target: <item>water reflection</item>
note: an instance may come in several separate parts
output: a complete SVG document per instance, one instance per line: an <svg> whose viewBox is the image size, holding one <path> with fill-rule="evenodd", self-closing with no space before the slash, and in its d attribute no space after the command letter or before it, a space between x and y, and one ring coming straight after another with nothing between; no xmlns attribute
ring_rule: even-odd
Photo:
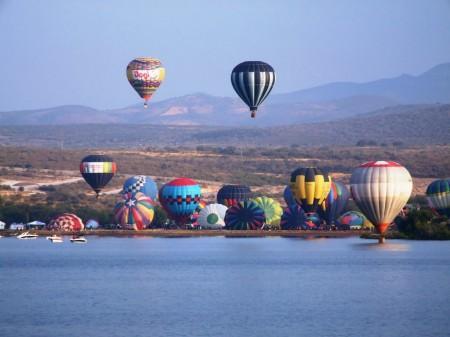
<svg viewBox="0 0 450 337"><path fill-rule="evenodd" d="M410 250L410 245L405 243L401 243L389 241L382 244L381 244L377 242L370 242L356 243L352 244L352 247L358 250L375 250L394 251L405 252Z"/></svg>

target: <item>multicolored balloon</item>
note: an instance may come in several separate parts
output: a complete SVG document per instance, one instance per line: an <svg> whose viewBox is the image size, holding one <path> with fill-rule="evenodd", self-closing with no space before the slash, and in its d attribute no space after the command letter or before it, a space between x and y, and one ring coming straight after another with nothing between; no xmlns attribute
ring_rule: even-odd
<svg viewBox="0 0 450 337"><path fill-rule="evenodd" d="M262 229L265 221L264 211L254 202L249 200L237 203L236 205L229 208L228 209L225 216L225 223L227 229L236 230L255 230Z"/></svg>
<svg viewBox="0 0 450 337"><path fill-rule="evenodd" d="M242 201L246 201L250 199L251 195L251 191L249 186L243 185L223 185L219 190L217 194L217 202L226 206L229 207L233 206Z"/></svg>
<svg viewBox="0 0 450 337"><path fill-rule="evenodd" d="M322 222L321 218L320 217L317 213L312 213L306 213L305 216L306 216L305 223L307 229L316 229L314 230L320 229Z"/></svg>
<svg viewBox="0 0 450 337"><path fill-rule="evenodd" d="M326 222L328 226L333 226L336 220L339 216L343 212L350 197L350 192L342 182L332 181L330 191L327 197L322 204L318 209L319 214Z"/></svg>
<svg viewBox="0 0 450 337"><path fill-rule="evenodd" d="M85 180L92 188L95 191L97 199L102 189L107 185L117 171L117 165L110 156L104 155L98 154L100 155L89 155L82 159L80 166L80 172Z"/></svg>
<svg viewBox="0 0 450 337"><path fill-rule="evenodd" d="M443 215L450 217L450 178L445 179L441 179L433 181L427 188L426 193L428 202L430 207L435 210L438 214Z"/></svg>
<svg viewBox="0 0 450 337"><path fill-rule="evenodd" d="M141 230L150 226L154 216L154 203L151 198L140 192L134 193L129 192L123 194L114 209L114 215L116 220L124 229Z"/></svg>
<svg viewBox="0 0 450 337"><path fill-rule="evenodd" d="M158 194L158 188L156 182L152 178L148 176L139 175L128 178L124 183L122 193L135 193L139 192L143 193L149 197L153 200L157 200Z"/></svg>
<svg viewBox="0 0 450 337"><path fill-rule="evenodd" d="M381 235L380 242L384 241L383 235L395 218L406 204L411 194L413 185L411 176L407 169L398 163L391 161L371 161L363 164L356 168L352 174L350 184L352 197L361 211L374 225L377 230Z"/></svg>
<svg viewBox="0 0 450 337"><path fill-rule="evenodd" d="M265 219L265 224L270 228L275 229L279 229L280 225L281 217L283 213L283 210L279 202L271 198L263 196L264 197L259 197L252 200L264 211Z"/></svg>
<svg viewBox="0 0 450 337"><path fill-rule="evenodd" d="M199 216L197 220L198 224L204 229L220 229L225 227L225 223L224 219L227 211L227 207L221 204L210 204L206 206L200 211Z"/></svg>
<svg viewBox="0 0 450 337"><path fill-rule="evenodd" d="M201 186L195 181L188 178L177 178L166 184L160 189L160 203L167 212L169 217L170 218L178 222L178 224L185 224L189 219L199 205L201 200Z"/></svg>
<svg viewBox="0 0 450 337"><path fill-rule="evenodd" d="M355 211L348 211L343 214L339 217L337 221L338 223L338 227L341 229L359 229L363 228L364 225L366 220L364 215L362 213Z"/></svg>
<svg viewBox="0 0 450 337"><path fill-rule="evenodd" d="M239 64L232 70L231 77L232 86L241 99L249 106L251 113L251 117L254 118L258 107L267 97L271 91L275 83L275 78L276 80L274 69L267 63L259 61L247 61Z"/></svg>
<svg viewBox="0 0 450 337"><path fill-rule="evenodd" d="M47 229L52 230L67 232L76 232L84 230L85 227L82 220L74 214L70 213L64 213L51 220L47 226Z"/></svg>
<svg viewBox="0 0 450 337"><path fill-rule="evenodd" d="M306 218L305 214L303 210L299 204L295 203L290 205L284 209L283 216L282 214L280 225L282 230L293 230L306 229Z"/></svg>
<svg viewBox="0 0 450 337"><path fill-rule="evenodd" d="M148 57L141 57L133 60L128 64L126 73L129 83L144 100L144 107L147 108L148 102L156 90L158 89L165 77L165 70L159 59Z"/></svg>
<svg viewBox="0 0 450 337"><path fill-rule="evenodd" d="M293 205L298 203L296 201L291 189L289 185L287 185L284 190L283 195L284 200L287 206Z"/></svg>
<svg viewBox="0 0 450 337"><path fill-rule="evenodd" d="M317 209L322 203L328 195L331 185L331 177L327 174L322 172L319 168L311 167L301 167L291 172L290 187L297 202L299 202L306 213L316 212Z"/></svg>

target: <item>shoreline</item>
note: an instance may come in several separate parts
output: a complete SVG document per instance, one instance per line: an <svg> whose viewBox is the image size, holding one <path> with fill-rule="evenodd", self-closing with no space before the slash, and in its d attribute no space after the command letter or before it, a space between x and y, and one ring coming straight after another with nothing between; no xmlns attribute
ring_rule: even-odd
<svg viewBox="0 0 450 337"><path fill-rule="evenodd" d="M360 237L365 231L350 230L344 231L305 230L273 230L269 231L257 230L181 230L148 229L139 231L125 230L89 230L78 232L77 234L88 236L119 237L197 237L215 237L219 236L228 237L282 237L315 238L343 238L356 236ZM28 232L33 233L44 237L54 235L70 236L74 234L69 232L40 230L29 230ZM6 237L10 237L26 231L18 231L2 230L0 234Z"/></svg>

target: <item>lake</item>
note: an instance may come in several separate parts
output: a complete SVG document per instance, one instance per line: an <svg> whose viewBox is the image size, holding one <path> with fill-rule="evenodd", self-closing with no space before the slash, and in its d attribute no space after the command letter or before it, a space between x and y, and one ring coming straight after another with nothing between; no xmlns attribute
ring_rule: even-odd
<svg viewBox="0 0 450 337"><path fill-rule="evenodd" d="M0 337L56 336L135 337L212 336L277 336L365 336L426 337L424 336L450 336L450 242L393 240L384 245L354 237L343 239L247 238L206 237L202 238L104 238L88 237L88 244L70 244L67 239L63 244L53 244L42 238L35 240L0 239Z"/></svg>

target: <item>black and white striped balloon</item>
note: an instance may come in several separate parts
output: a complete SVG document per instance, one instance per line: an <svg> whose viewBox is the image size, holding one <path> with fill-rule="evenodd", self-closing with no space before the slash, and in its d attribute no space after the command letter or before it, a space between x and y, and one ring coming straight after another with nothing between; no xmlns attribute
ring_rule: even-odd
<svg viewBox="0 0 450 337"><path fill-rule="evenodd" d="M240 97L249 107L251 112L251 116L255 118L256 111L259 105L266 99L273 87L275 82L275 73L273 67L266 63L259 61L247 61L239 64L234 68L231 74L231 81L234 89Z"/></svg>

